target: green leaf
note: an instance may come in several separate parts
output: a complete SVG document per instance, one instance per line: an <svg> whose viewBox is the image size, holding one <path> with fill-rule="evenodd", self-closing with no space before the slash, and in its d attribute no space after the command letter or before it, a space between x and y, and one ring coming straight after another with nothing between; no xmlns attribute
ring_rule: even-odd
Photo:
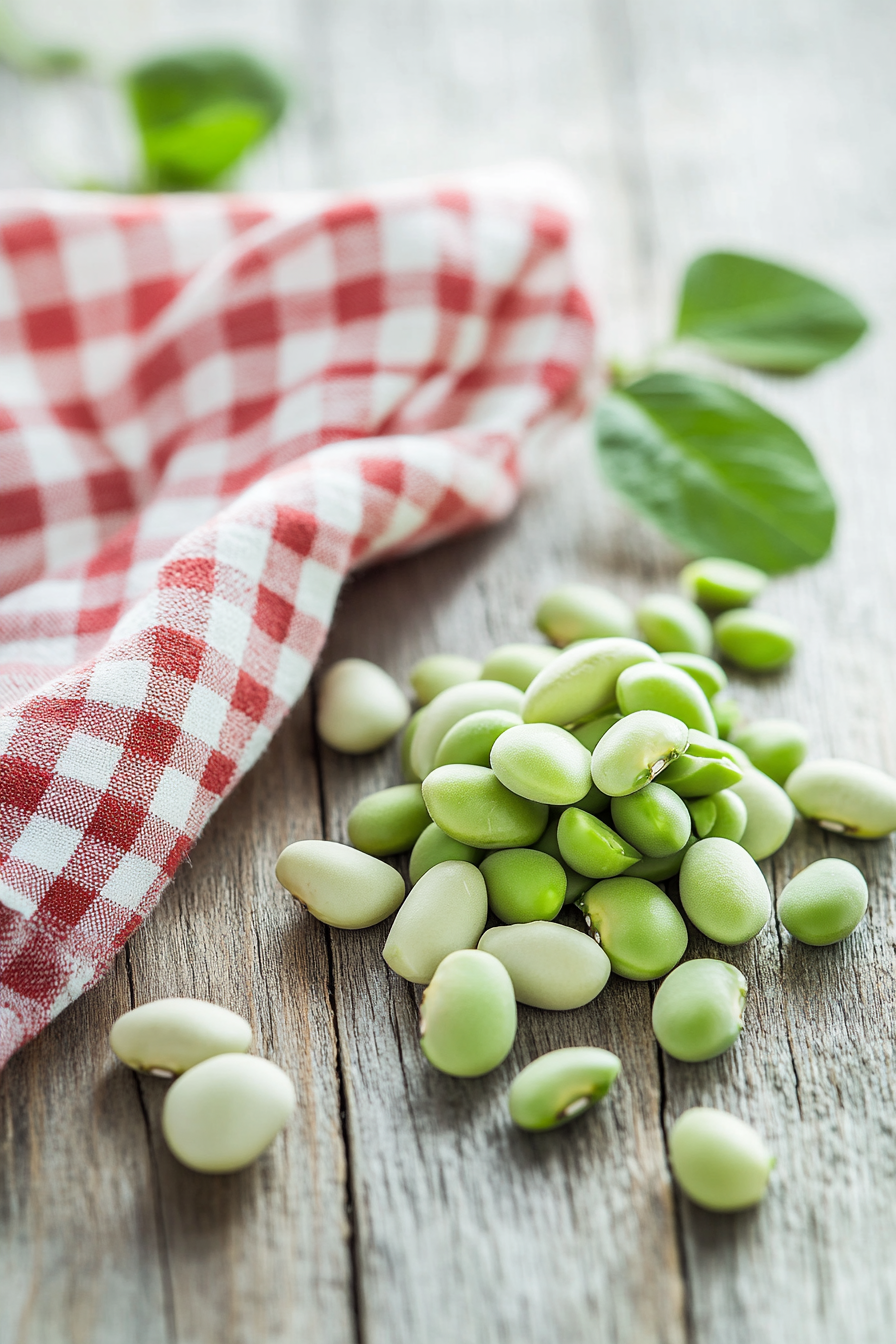
<svg viewBox="0 0 896 1344"><path fill-rule="evenodd" d="M600 461L611 485L682 548L697 555L723 556L754 565L770 573L783 572L819 560L830 548L835 522L835 504L830 490L808 446L791 427L746 396L724 385L684 373L656 373L608 394L598 408L597 427Z"/></svg>
<svg viewBox="0 0 896 1344"><path fill-rule="evenodd" d="M260 141L280 119L286 103L285 91L276 76L256 59L237 51L209 50L158 58L133 69L126 78L126 86L142 140L147 188L165 190L187 190L207 187L221 178L249 148Z"/></svg>
<svg viewBox="0 0 896 1344"><path fill-rule="evenodd" d="M801 375L843 354L855 344L867 329L867 321L851 300L821 282L777 264L734 253L717 252L696 258L686 273L680 301L677 337L695 339L728 362L762 370Z"/></svg>

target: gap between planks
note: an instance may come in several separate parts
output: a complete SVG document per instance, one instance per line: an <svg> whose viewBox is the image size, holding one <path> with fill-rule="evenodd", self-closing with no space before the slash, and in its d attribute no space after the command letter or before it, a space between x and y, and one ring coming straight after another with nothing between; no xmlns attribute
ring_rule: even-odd
<svg viewBox="0 0 896 1344"><path fill-rule="evenodd" d="M133 1080L144 1128L151 1185L153 1209L163 1297L163 1305L166 1333L171 1344L177 1344L176 1308L165 1222L161 1179L155 1147L152 1141L151 1123L143 1088L143 1080L140 1074L134 1070ZM130 943L126 943L124 949L125 968L131 1008L137 1007L137 998L133 972Z"/></svg>
<svg viewBox="0 0 896 1344"><path fill-rule="evenodd" d="M354 1190L353 1148L348 1118L348 1101L342 1035L338 1018L336 998L336 974L333 945L333 930L327 926L325 930L328 967L328 1002L336 1040L335 1066L337 1078L340 1127L346 1165L345 1212L348 1228L348 1246L352 1316L356 1344L365 1344L362 1308L363 1285L360 1274ZM325 840L329 839L327 819L328 815L320 741L317 731L317 681L313 676L305 693L309 700L311 728L312 751L317 787L320 835Z"/></svg>

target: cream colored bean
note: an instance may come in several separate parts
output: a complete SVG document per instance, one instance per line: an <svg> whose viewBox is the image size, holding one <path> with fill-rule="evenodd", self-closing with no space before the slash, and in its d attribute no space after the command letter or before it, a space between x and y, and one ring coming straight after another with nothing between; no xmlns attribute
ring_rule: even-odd
<svg viewBox="0 0 896 1344"><path fill-rule="evenodd" d="M423 658L413 665L409 674L409 680L420 705L425 706L443 691L453 686L470 682L479 679L482 673L482 664L470 658L458 655L446 654L434 654Z"/></svg>
<svg viewBox="0 0 896 1344"><path fill-rule="evenodd" d="M367 660L350 658L336 663L328 669L320 683L317 718L317 731L322 740L332 748L350 754L364 754L377 750L390 741L409 719L412 708L400 687L385 671Z"/></svg>
<svg viewBox="0 0 896 1344"><path fill-rule="evenodd" d="M673 1125L669 1140L670 1165L677 1183L694 1202L710 1210L720 1212L735 1211L753 1206L764 1197L775 1160L756 1131L735 1116L713 1108L695 1107L683 1113Z"/></svg>
<svg viewBox="0 0 896 1344"><path fill-rule="evenodd" d="M674 717L653 710L641 710L625 716L605 733L594 749L591 766L592 778L598 789L612 798L632 794L654 780L666 767L683 753L688 745L689 731L686 725Z"/></svg>
<svg viewBox="0 0 896 1344"><path fill-rule="evenodd" d="M339 928L363 928L377 924L395 912L404 899L405 887L401 875L387 863L353 848L330 841L306 840L289 845L279 856L275 875L282 885L321 922Z"/></svg>
<svg viewBox="0 0 896 1344"><path fill-rule="evenodd" d="M523 695L517 688L503 682L479 680L449 688L435 697L422 711L410 750L410 764L421 781L432 771L439 746L449 730L466 717L484 710L506 710L516 714L520 713Z"/></svg>
<svg viewBox="0 0 896 1344"><path fill-rule="evenodd" d="M557 648L545 645L516 643L501 646L493 650L487 657L482 668L481 678L507 682L524 692L538 673L558 656Z"/></svg>
<svg viewBox="0 0 896 1344"><path fill-rule="evenodd" d="M412 889L397 913L383 951L383 958L393 971L412 983L429 984L440 962L450 953L465 948L475 948L487 921L488 903L485 879L474 865L466 862L446 861L428 870Z"/></svg>
<svg viewBox="0 0 896 1344"><path fill-rule="evenodd" d="M184 1165L202 1173L227 1173L241 1170L259 1158L290 1119L296 1104L295 1090L289 1077L274 1062L243 1054L223 1054L201 1062L178 1078L168 1091L162 1110L162 1131L169 1149Z"/></svg>
<svg viewBox="0 0 896 1344"><path fill-rule="evenodd" d="M608 957L596 940L579 930L547 921L534 921L529 923L493 927L482 934L478 947L499 959L510 974L517 1002L542 1009L558 1011L572 1010L591 1002L606 985L611 969Z"/></svg>
<svg viewBox="0 0 896 1344"><path fill-rule="evenodd" d="M521 714L526 723L546 722L561 726L578 723L601 713L614 702L616 680L625 667L644 661L659 661L657 653L640 641L623 638L608 638L587 641L565 650L535 677L525 693Z"/></svg>
<svg viewBox="0 0 896 1344"><path fill-rule="evenodd" d="M803 816L816 821L822 828L856 838L881 838L896 829L896 779L880 770L852 760L824 759L804 763L795 770L787 781L787 792Z"/></svg>
<svg viewBox="0 0 896 1344"><path fill-rule="evenodd" d="M543 598L536 613L536 625L553 643L562 647L584 638L631 637L635 636L635 622L629 607L614 594L594 585L581 583L570 583L557 588Z"/></svg>
<svg viewBox="0 0 896 1344"><path fill-rule="evenodd" d="M118 1058L132 1069L162 1077L172 1077L180 1074L206 1059L221 1054L248 1051L253 1040L250 1023L234 1012L215 1004L190 998L165 998L141 1005L121 1015L113 1025L109 1039L110 1046Z"/></svg>
<svg viewBox="0 0 896 1344"><path fill-rule="evenodd" d="M777 852L789 837L795 817L793 805L785 791L773 779L750 767L741 780L731 786L731 791L743 801L747 810L747 822L739 842L755 860L760 861Z"/></svg>
<svg viewBox="0 0 896 1344"><path fill-rule="evenodd" d="M420 1008L420 1045L425 1056L436 1069L455 1077L478 1077L499 1066L511 1051L517 1031L517 1010L512 981L499 959L478 950L461 950L450 954L441 962L423 996Z"/></svg>

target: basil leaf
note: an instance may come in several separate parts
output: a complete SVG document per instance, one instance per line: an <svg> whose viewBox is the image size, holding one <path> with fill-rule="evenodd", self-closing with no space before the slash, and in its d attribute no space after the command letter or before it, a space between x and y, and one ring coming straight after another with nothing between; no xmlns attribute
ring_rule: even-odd
<svg viewBox="0 0 896 1344"><path fill-rule="evenodd" d="M680 301L677 336L695 339L728 362L768 371L793 374L805 373L847 352L867 330L867 321L850 299L817 280L784 267L746 255L720 252L697 257L686 273Z"/></svg>
<svg viewBox="0 0 896 1344"><path fill-rule="evenodd" d="M132 70L126 78L126 87L137 122L144 152L146 187L157 190L187 190L208 187L230 169L249 148L263 138L280 119L287 99L279 79L256 59L237 51L202 50L154 59Z"/></svg>
<svg viewBox="0 0 896 1344"><path fill-rule="evenodd" d="M600 459L607 479L631 504L685 550L700 555L723 556L752 564L772 574L818 561L830 548L835 522L835 504L829 488L808 446L790 426L744 395L724 385L680 372L655 373L607 395L598 408L597 428Z"/></svg>

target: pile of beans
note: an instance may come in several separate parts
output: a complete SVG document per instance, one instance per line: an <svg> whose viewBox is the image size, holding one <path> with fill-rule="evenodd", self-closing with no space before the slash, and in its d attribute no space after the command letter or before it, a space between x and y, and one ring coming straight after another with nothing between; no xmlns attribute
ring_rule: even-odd
<svg viewBox="0 0 896 1344"><path fill-rule="evenodd" d="M544 597L535 624L552 644L512 644L493 650L483 663L448 653L426 657L409 671L418 711L384 670L358 658L331 666L319 687L318 732L330 746L350 754L376 751L402 730L403 782L360 801L347 820L350 845L307 839L287 846L277 862L276 877L316 918L339 928L365 928L395 915L382 954L393 972L425 988L420 1009L420 1044L427 1061L450 1076L478 1077L502 1064L514 1044L518 1002L552 1011L580 1008L601 993L611 973L641 982L663 979L653 1000L653 1028L660 1046L677 1060L707 1061L731 1047L742 1031L747 982L739 969L715 957L687 960L688 924L662 884L677 877L680 906L694 927L721 946L742 944L758 935L772 915L772 897L759 864L787 841L797 811L827 829L858 838L881 836L896 828L896 780L871 767L842 759L806 761L808 735L799 724L775 718L743 726L713 648L738 668L762 672L783 667L796 651L797 637L786 621L751 607L767 577L751 567L716 558L689 564L681 574L682 595L649 595L633 613L618 597L588 584L568 584ZM723 1111L697 1106L677 1118L669 1137L670 1168L683 1191L706 1208L731 1211L762 1199L775 1160L752 1128ZM508 1106L515 1124L536 1132L566 1124L608 1093L621 1067L615 1054L587 1045L550 1052L527 1065L510 1086ZM792 937L818 946L838 942L855 930L868 905L862 872L840 859L822 859L795 876L779 895L778 917ZM410 889L386 858L409 852ZM581 911L583 928L555 921L566 905Z"/></svg>
<svg viewBox="0 0 896 1344"><path fill-rule="evenodd" d="M775 718L744 725L713 647L732 664L755 672L781 668L796 652L796 635L783 620L750 607L767 580L759 570L726 560L705 558L685 567L681 595L649 595L633 613L614 595L588 584L569 584L549 594L538 607L535 623L551 644L512 644L493 650L483 663L448 653L425 657L409 671L418 711L384 670L354 657L338 662L323 677L318 704L318 734L334 749L355 754L376 751L404 729L400 752L406 781L361 800L348 819L349 845L306 839L287 846L276 863L278 881L316 918L336 928L364 928L394 916L382 954L393 972L425 988L420 1009L420 1048L433 1067L456 1077L479 1077L502 1064L515 1042L518 1003L556 1012L581 1007L600 994L612 973L635 981L662 980L653 999L652 1026L660 1046L674 1058L699 1063L730 1049L741 1034L747 983L740 970L719 958L687 959L688 924L662 884L677 877L680 905L694 927L721 946L743 944L761 932L772 914L772 898L759 864L786 842L797 811L831 831L859 838L881 837L896 828L896 780L871 767L846 760L806 760L809 736L799 724ZM217 1006L180 998L143 1005L119 1018L109 1039L115 1053L133 1068L175 1079L163 1106L163 1132L174 1155L199 1172L235 1171L257 1158L286 1123L296 1104L291 1082L273 1063L246 1054L252 1039L248 1022ZM696 1106L677 1118L668 1139L671 1171L689 1198L712 1210L743 1209L763 1198L775 1159L752 1128L721 1110ZM547 1053L520 1071L507 1094L510 1117L527 1131L547 1131L569 1122L607 1094L622 1067L616 1055L588 1044ZM778 917L792 937L816 946L848 937L864 916L869 895L861 871L840 859L821 859L793 877L778 898ZM386 858L408 852L411 890ZM581 929L556 919L566 905L582 913Z"/></svg>

